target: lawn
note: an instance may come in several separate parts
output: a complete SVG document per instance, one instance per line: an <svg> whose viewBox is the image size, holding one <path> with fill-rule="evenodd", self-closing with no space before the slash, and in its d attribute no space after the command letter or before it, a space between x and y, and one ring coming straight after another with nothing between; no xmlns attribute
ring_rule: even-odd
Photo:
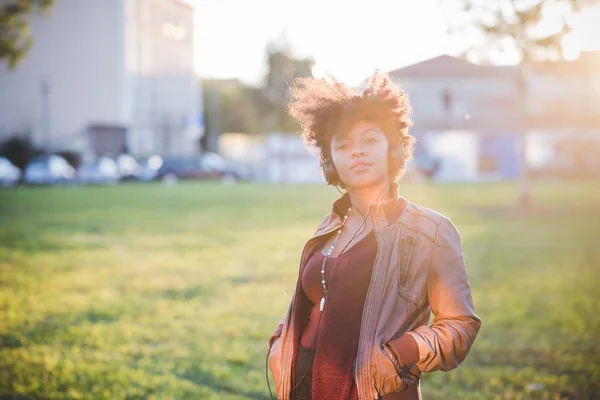
<svg viewBox="0 0 600 400"><path fill-rule="evenodd" d="M157 185L124 185L117 187L20 188L0 191L0 399L269 399L264 375L267 339L286 310L295 282L301 249L338 193L323 185L282 186L245 184L226 186L214 183L192 183L169 187ZM535 183L533 197L535 208L526 214L514 210L517 188L511 184L453 185L404 184L401 191L408 199L448 215L460 230L476 309L484 323L468 359L455 371L424 374L422 382L423 399L600 399L600 182L567 183Z"/></svg>

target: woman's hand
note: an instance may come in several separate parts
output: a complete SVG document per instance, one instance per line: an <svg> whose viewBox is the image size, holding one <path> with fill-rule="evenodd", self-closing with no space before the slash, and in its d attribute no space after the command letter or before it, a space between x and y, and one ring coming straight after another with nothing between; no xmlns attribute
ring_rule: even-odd
<svg viewBox="0 0 600 400"><path fill-rule="evenodd" d="M385 343L380 345L379 349L375 349L376 355L377 372L378 376L375 380L378 384L377 390L382 397L387 394L400 392L416 386L421 374L420 370L413 364L404 366L399 364L394 352L389 343Z"/></svg>

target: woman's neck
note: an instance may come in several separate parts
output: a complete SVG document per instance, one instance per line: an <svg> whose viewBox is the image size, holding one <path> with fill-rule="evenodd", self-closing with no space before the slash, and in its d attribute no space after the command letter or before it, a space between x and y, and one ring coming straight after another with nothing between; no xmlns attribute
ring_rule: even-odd
<svg viewBox="0 0 600 400"><path fill-rule="evenodd" d="M357 210L363 215L367 215L370 206L375 203L392 198L391 190L389 182L384 182L384 183L368 187L360 188L348 188L348 193L352 204L352 208Z"/></svg>

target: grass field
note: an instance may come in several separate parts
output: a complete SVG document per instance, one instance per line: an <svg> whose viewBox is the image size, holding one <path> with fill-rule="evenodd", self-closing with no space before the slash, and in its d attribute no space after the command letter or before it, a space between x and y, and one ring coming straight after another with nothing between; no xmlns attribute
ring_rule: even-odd
<svg viewBox="0 0 600 400"><path fill-rule="evenodd" d="M222 185L196 182L173 187L130 185L115 187L20 188L0 191L0 399L267 399L265 368L266 341L285 311L295 282L301 248L338 193L325 186ZM410 200L448 215L460 230L476 308L484 324L468 358L456 371L425 374L422 380L423 399L600 399L600 182L540 183L534 186L535 209L526 215L515 212L516 187L511 184L459 185L403 184L401 193Z"/></svg>

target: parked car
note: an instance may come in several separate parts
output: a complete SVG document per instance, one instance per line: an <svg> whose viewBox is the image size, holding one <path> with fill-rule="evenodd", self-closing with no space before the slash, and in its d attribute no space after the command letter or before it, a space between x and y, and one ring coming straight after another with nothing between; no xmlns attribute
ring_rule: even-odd
<svg viewBox="0 0 600 400"><path fill-rule="evenodd" d="M101 157L95 161L83 163L78 170L78 182L86 184L116 184L119 180L121 176L119 170L119 168L116 161L108 157Z"/></svg>
<svg viewBox="0 0 600 400"><path fill-rule="evenodd" d="M213 173L217 178L233 180L247 180L247 175L241 167L217 154L218 153L206 152L200 155L201 164L202 168Z"/></svg>
<svg viewBox="0 0 600 400"><path fill-rule="evenodd" d="M115 160L117 164L121 181L132 181L139 180L142 167L138 161L132 156L128 154L120 154Z"/></svg>
<svg viewBox="0 0 600 400"><path fill-rule="evenodd" d="M163 163L157 174L157 178L164 181L172 181L190 179L200 179L215 180L219 179L226 180L234 180L245 179L244 174L235 165L216 153L207 152L199 155L184 157L168 157L163 160Z"/></svg>
<svg viewBox="0 0 600 400"><path fill-rule="evenodd" d="M24 182L30 184L60 184L73 182L76 176L76 171L64 158L57 155L44 155L34 158L26 167L24 173Z"/></svg>
<svg viewBox="0 0 600 400"><path fill-rule="evenodd" d="M21 177L21 170L17 167L12 164L9 160L4 157L0 157L0 186L11 186L17 184Z"/></svg>
<svg viewBox="0 0 600 400"><path fill-rule="evenodd" d="M206 171L201 165L200 158L197 156L191 156L189 157L169 157L163 158L163 162L157 173L157 179L165 182L169 182L181 180L200 179L209 179L214 177L210 171Z"/></svg>
<svg viewBox="0 0 600 400"><path fill-rule="evenodd" d="M154 180L158 178L159 171L163 164L163 158L158 155L154 155L140 161L140 169L138 175L138 180L142 182L146 182Z"/></svg>

